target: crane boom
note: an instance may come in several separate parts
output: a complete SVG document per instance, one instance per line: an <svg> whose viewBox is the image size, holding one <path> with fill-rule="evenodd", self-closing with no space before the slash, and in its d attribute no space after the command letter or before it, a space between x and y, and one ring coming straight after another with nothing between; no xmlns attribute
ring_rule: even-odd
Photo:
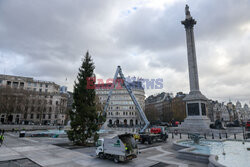
<svg viewBox="0 0 250 167"><path fill-rule="evenodd" d="M107 100L104 108L103 115L104 117L106 114L106 112L109 105L111 94L112 96L112 92L115 85L116 81L119 71L119 70L117 67L116 73L115 73L113 81L112 86L109 92Z"/></svg>
<svg viewBox="0 0 250 167"><path fill-rule="evenodd" d="M125 79L124 74L123 76L122 70L120 66L118 66L113 80L112 86L109 92L107 100L105 106L103 114L105 115L106 113L106 111L109 105L111 95L116 83L118 75L119 74L122 79L124 83L124 85L130 96L132 100L135 105L137 110L139 113L145 124L143 128L141 130L140 128L140 133L143 133L145 130L149 125L150 124L147 118L140 105L137 101L128 83Z"/></svg>

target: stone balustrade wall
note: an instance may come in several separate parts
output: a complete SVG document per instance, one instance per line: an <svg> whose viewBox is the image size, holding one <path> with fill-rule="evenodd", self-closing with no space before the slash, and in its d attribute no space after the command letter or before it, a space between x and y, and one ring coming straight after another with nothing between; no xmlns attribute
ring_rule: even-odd
<svg viewBox="0 0 250 167"><path fill-rule="evenodd" d="M24 130L22 129L29 130L45 130L52 129L56 129L60 128L58 126L42 125L2 125L4 124L0 125L0 129L3 129L7 131L10 131L14 129L15 130Z"/></svg>

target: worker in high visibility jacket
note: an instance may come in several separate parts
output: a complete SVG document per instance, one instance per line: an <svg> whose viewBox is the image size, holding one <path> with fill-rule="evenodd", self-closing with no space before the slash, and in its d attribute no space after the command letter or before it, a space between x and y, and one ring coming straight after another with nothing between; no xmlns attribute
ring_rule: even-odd
<svg viewBox="0 0 250 167"><path fill-rule="evenodd" d="M124 144L126 152L127 150L128 152L128 146L127 148L126 144Z"/></svg>
<svg viewBox="0 0 250 167"><path fill-rule="evenodd" d="M2 145L4 138L3 134L1 134L0 137L0 147Z"/></svg>

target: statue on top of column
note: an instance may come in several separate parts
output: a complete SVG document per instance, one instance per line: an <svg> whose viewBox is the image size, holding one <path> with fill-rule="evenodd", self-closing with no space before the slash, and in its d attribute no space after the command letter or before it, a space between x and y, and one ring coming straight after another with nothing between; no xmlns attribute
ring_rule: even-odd
<svg viewBox="0 0 250 167"><path fill-rule="evenodd" d="M191 17L191 15L189 10L189 6L187 4L185 8L186 19L192 18Z"/></svg>

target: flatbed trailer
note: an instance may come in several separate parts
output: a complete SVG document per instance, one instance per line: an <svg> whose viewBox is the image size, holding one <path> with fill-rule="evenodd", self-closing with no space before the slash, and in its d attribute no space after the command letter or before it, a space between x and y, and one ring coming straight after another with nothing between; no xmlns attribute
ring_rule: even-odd
<svg viewBox="0 0 250 167"><path fill-rule="evenodd" d="M143 144L146 142L149 144L151 144L158 141L162 141L163 142L167 140L168 136L167 134L156 134L147 133L143 134L140 134L140 139L139 139L142 145Z"/></svg>
<svg viewBox="0 0 250 167"><path fill-rule="evenodd" d="M245 129L246 139L249 139L250 137L250 122L249 120L246 124Z"/></svg>
<svg viewBox="0 0 250 167"><path fill-rule="evenodd" d="M165 128L166 127L155 127L157 128L151 128L150 131L151 132L147 132L139 134L140 136L139 142L140 140L141 144L144 144L146 141L148 144L152 144L152 143L160 141L165 142L167 140L168 136L168 134Z"/></svg>

